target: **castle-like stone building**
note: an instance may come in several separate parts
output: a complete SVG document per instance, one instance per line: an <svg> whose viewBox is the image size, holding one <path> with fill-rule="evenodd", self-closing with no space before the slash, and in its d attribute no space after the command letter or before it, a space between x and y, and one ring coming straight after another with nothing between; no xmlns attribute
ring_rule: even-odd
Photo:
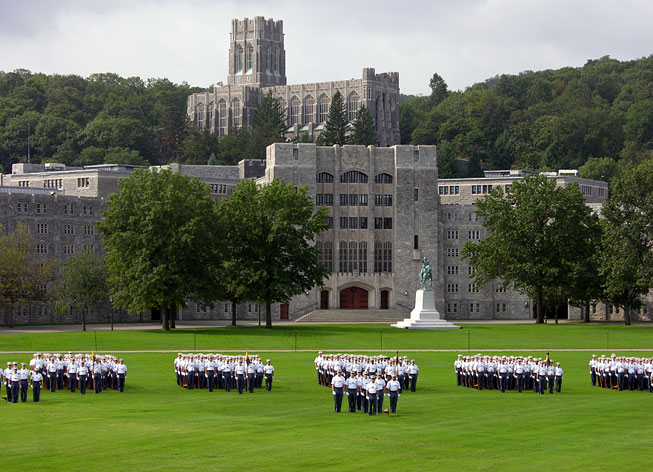
<svg viewBox="0 0 653 472"><path fill-rule="evenodd" d="M373 68L364 68L360 79L287 85L286 72L286 55L284 43L283 22L256 16L254 19L232 20L229 55L229 72L226 85L214 87L211 91L193 94L188 98L187 113L195 128L206 130L219 136L227 134L230 127L249 127L254 114L263 97L270 92L278 101L286 112L287 138L294 138L305 133L314 140L323 131L333 95L339 90L345 100L348 120L352 123L360 106L366 106L375 122L379 146L391 146L400 142L399 125L399 76L397 72L381 73L377 74Z"/></svg>

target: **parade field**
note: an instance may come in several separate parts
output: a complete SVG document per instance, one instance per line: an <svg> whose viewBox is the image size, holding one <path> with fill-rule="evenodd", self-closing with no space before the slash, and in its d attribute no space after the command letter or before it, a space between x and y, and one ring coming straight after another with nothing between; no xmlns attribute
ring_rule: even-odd
<svg viewBox="0 0 653 472"><path fill-rule="evenodd" d="M108 390L102 393L41 392L41 401L14 404L0 403L4 458L20 463L20 468L43 470L387 470L520 470L548 468L559 470L649 470L653 439L653 393L634 391L611 391L591 386L587 365L593 353L653 357L653 326L547 325L467 325L456 331L403 331L385 326L331 326L197 329L171 332L137 331L0 334L0 352L0 361L29 361L32 352L90 352L111 353L124 358L129 370L124 394ZM364 350L394 356L396 351L416 361L420 368L417 393L405 392L400 396L397 414L370 416L360 413L334 413L331 391L318 385L313 362L316 349L333 349L350 353ZM457 351L466 354L501 350L505 353L544 356L547 349L564 370L562 393L539 395L532 392L478 391L457 386L453 366ZM195 347L200 352L246 351L271 359L276 371L272 391L256 390L254 394L220 391L186 390L176 386L172 363L177 351L187 352ZM123 352L169 350L173 352Z"/></svg>

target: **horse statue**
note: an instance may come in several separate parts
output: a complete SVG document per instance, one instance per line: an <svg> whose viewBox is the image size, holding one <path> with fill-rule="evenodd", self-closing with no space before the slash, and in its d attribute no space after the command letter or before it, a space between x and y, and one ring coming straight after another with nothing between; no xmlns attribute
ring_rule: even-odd
<svg viewBox="0 0 653 472"><path fill-rule="evenodd" d="M422 290L428 290L426 285L427 281L429 282L428 288L432 288L432 269L425 255L422 259L422 267L420 271L419 277Z"/></svg>

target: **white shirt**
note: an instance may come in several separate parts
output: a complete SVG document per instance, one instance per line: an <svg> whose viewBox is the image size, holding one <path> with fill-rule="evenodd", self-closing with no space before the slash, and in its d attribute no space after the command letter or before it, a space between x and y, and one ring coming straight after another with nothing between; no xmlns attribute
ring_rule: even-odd
<svg viewBox="0 0 653 472"><path fill-rule="evenodd" d="M273 374L274 372L274 367L271 365L265 365L263 368L264 373L267 375Z"/></svg>
<svg viewBox="0 0 653 472"><path fill-rule="evenodd" d="M342 376L338 375L337 375L332 378L332 386L335 388L343 388L345 381L345 380Z"/></svg>
<svg viewBox="0 0 653 472"><path fill-rule="evenodd" d="M397 392L400 388L400 383L396 380L391 380L387 383L387 387L390 392Z"/></svg>
<svg viewBox="0 0 653 472"><path fill-rule="evenodd" d="M125 374L127 371L127 366L124 364L117 364L115 369L117 374Z"/></svg>

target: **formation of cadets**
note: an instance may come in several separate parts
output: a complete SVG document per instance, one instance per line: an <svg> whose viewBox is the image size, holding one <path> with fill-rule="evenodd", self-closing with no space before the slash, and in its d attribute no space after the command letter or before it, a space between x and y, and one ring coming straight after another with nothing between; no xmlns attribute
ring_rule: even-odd
<svg viewBox="0 0 653 472"><path fill-rule="evenodd" d="M609 359L603 354L599 359L595 354L589 363L589 367L592 386L622 391L627 390L637 390L642 391L648 389L648 393L653 393L653 358L618 357L613 353Z"/></svg>
<svg viewBox="0 0 653 472"><path fill-rule="evenodd" d="M330 355L319 352L314 362L318 379L318 384L331 388L334 399L334 409L336 413L340 413L344 396L348 398L349 413L360 411L374 416L378 412L384 412L383 408L384 398L389 397L390 408L386 413L396 413L398 399L403 390L415 392L419 369L414 360L409 361L406 357L369 356L350 354L338 354Z"/></svg>
<svg viewBox="0 0 653 472"><path fill-rule="evenodd" d="M544 394L546 390L551 394L555 391L560 394L563 376L563 370L558 362L554 364L548 357L548 352L546 359L516 356L493 356L478 354L474 356L465 356L459 355L454 364L457 385L480 390L486 389L490 390L497 389L504 393L508 390L515 390L520 393L525 390L532 390L536 393Z"/></svg>
<svg viewBox="0 0 653 472"><path fill-rule="evenodd" d="M271 391L274 374L274 367L268 359L264 365L258 355L248 356L232 356L217 354L178 354L174 361L174 367L177 383L181 387L189 389L207 389L210 393L215 389L224 389L227 393L236 388L240 395L246 390L251 394L256 389L262 389L264 379L266 391Z"/></svg>
<svg viewBox="0 0 653 472"><path fill-rule="evenodd" d="M92 390L96 393L100 393L107 388L123 392L127 373L127 367L122 359L117 360L113 355L75 354L69 353L64 355L35 353L27 366L24 361L18 369L18 362L7 362L7 367L1 374L7 393L7 400L12 403L27 402L27 390L31 386L33 393L33 402L39 402L42 388L51 392L66 389L73 393L78 389L81 395L85 395L87 388Z"/></svg>

